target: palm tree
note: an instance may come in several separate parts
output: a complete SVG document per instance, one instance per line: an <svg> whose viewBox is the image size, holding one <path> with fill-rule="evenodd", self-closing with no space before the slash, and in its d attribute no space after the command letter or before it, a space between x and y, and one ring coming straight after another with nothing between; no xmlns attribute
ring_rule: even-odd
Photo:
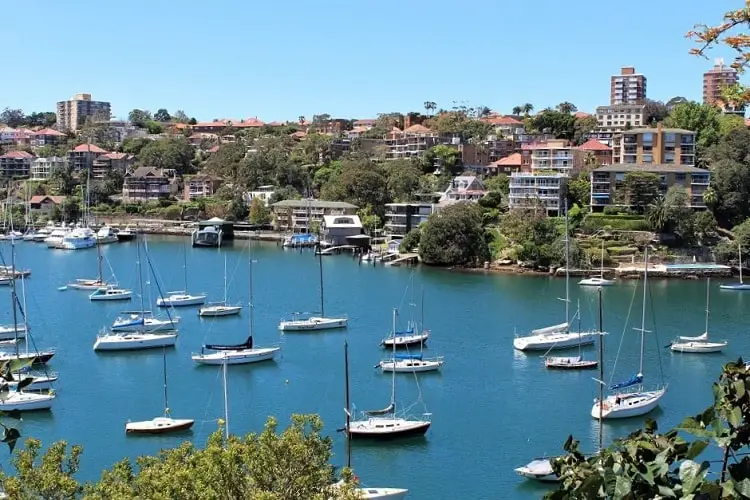
<svg viewBox="0 0 750 500"><path fill-rule="evenodd" d="M479 118L485 117L491 113L491 109L486 106L480 106L475 109L476 117Z"/></svg>
<svg viewBox="0 0 750 500"><path fill-rule="evenodd" d="M569 114L577 111L577 107L573 104L569 102L566 101L559 104L558 103L557 109L560 113Z"/></svg>
<svg viewBox="0 0 750 500"><path fill-rule="evenodd" d="M304 115L300 115L298 118L298 121L300 125L304 125L305 121L305 117Z"/></svg>
<svg viewBox="0 0 750 500"><path fill-rule="evenodd" d="M646 221L651 229L656 232L661 232L665 227L667 223L667 208L664 197L658 197L649 207L646 214Z"/></svg>
<svg viewBox="0 0 750 500"><path fill-rule="evenodd" d="M522 112L527 116L534 110L534 106L530 103L525 103L522 107Z"/></svg>
<svg viewBox="0 0 750 500"><path fill-rule="evenodd" d="M521 114L523 110L524 109L520 106L515 106L512 110L512 114L517 116Z"/></svg>
<svg viewBox="0 0 750 500"><path fill-rule="evenodd" d="M431 111L435 110L437 106L435 102L429 101L425 101L423 105L428 115L431 115Z"/></svg>
<svg viewBox="0 0 750 500"><path fill-rule="evenodd" d="M704 192L702 197L703 201L706 206L711 207L715 206L718 200L717 194L716 190L709 186Z"/></svg>

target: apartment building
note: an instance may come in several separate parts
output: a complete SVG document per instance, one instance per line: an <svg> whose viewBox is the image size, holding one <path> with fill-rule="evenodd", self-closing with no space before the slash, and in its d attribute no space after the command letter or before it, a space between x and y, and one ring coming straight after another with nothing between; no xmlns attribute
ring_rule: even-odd
<svg viewBox="0 0 750 500"><path fill-rule="evenodd" d="M113 152L98 155L92 162L91 178L97 180L104 180L110 171L118 171L124 173L130 169L135 159L135 155L117 152Z"/></svg>
<svg viewBox="0 0 750 500"><path fill-rule="evenodd" d="M87 118L99 121L109 121L111 117L111 106L109 102L101 101L92 101L91 94L81 93L73 96L70 100L58 102L56 112L57 118L56 127L61 131L77 131L85 122Z"/></svg>
<svg viewBox="0 0 750 500"><path fill-rule="evenodd" d="M645 172L652 173L660 177L660 191L663 196L671 186L677 185L685 188L691 208L705 209L706 205L703 201L703 195L710 184L711 175L710 171L687 165L673 164L613 164L596 169L590 173L591 191L590 205L593 211L603 211L604 207L609 205L630 206L630 203L624 190L625 180L628 173L635 172Z"/></svg>
<svg viewBox="0 0 750 500"><path fill-rule="evenodd" d="M89 144L82 144L68 152L68 160L75 171L85 171L92 166L94 162L98 157L107 153L107 151L95 145Z"/></svg>
<svg viewBox="0 0 750 500"><path fill-rule="evenodd" d="M255 117L244 119L217 119L210 122L199 122L191 126L193 132L198 133L211 133L216 134L228 128L246 129L253 128L260 128L266 125L265 123Z"/></svg>
<svg viewBox="0 0 750 500"><path fill-rule="evenodd" d="M389 239L404 237L408 232L417 227L423 222L425 222L430 215L436 211L436 205L432 203L418 202L412 203L392 203L386 204L385 222L384 226L386 234Z"/></svg>
<svg viewBox="0 0 750 500"><path fill-rule="evenodd" d="M583 159L584 163L587 155L591 155L596 159L600 166L603 165L608 165L613 163L613 149L597 139L590 139L579 146L578 149L583 155Z"/></svg>
<svg viewBox="0 0 750 500"><path fill-rule="evenodd" d="M30 143L33 146L39 147L47 145L55 145L60 143L67 137L66 134L62 133L50 128L46 128L31 134Z"/></svg>
<svg viewBox="0 0 750 500"><path fill-rule="evenodd" d="M31 161L30 174L30 179L33 181L45 181L49 179L54 171L67 169L68 163L68 158L53 156L52 157L42 158L36 158Z"/></svg>
<svg viewBox="0 0 750 500"><path fill-rule="evenodd" d="M205 198L213 196L222 183L222 179L209 175L197 175L186 180L185 179L184 192L184 201L190 201L201 198Z"/></svg>
<svg viewBox="0 0 750 500"><path fill-rule="evenodd" d="M276 231L299 233L309 233L313 226L321 227L325 216L355 215L358 207L354 205L344 202L309 199L301 200L284 200L274 203L272 207L274 218L274 227Z"/></svg>
<svg viewBox="0 0 750 500"><path fill-rule="evenodd" d="M451 182L440 198L438 203L445 204L454 203L464 201L478 202L487 192L482 180L474 176L457 176Z"/></svg>
<svg viewBox="0 0 750 500"><path fill-rule="evenodd" d="M596 116L598 125L597 132L605 136L599 135L598 138L611 138L613 135L629 128L647 126L649 117L643 104L633 105L629 105L618 104L620 105L600 106L596 108Z"/></svg>
<svg viewBox="0 0 750 500"><path fill-rule="evenodd" d="M647 80L644 75L636 73L634 67L622 67L620 75L613 75L611 78L610 101L610 106L633 105L640 105L645 104L647 89Z"/></svg>
<svg viewBox="0 0 750 500"><path fill-rule="evenodd" d="M11 151L1 156L0 157L0 178L6 179L21 178L29 177L31 168L31 163L35 156L25 151L16 150L18 151Z"/></svg>
<svg viewBox="0 0 750 500"><path fill-rule="evenodd" d="M409 158L422 157L427 150L440 143L440 139L437 133L422 125L418 124L410 127L404 131L392 132L386 135L384 142L386 149L386 160L405 159Z"/></svg>
<svg viewBox="0 0 750 500"><path fill-rule="evenodd" d="M722 95L725 88L733 86L739 82L739 76L736 70L730 66L726 66L723 59L720 58L715 60L715 65L703 75L703 103L719 107L726 113L731 113L744 114L745 107L734 107L728 104Z"/></svg>
<svg viewBox="0 0 750 500"><path fill-rule="evenodd" d="M153 201L157 201L161 199L166 199L176 194L178 190L178 181L176 173L173 169L159 169L155 167L138 167L133 171L125 174L122 192L122 201L125 203L137 203Z"/></svg>
<svg viewBox="0 0 750 500"><path fill-rule="evenodd" d="M570 175L579 171L582 165L582 160L583 156L579 150L569 142L561 139L553 139L529 144L522 145L521 149L522 171L530 172L533 171L553 171Z"/></svg>
<svg viewBox="0 0 750 500"><path fill-rule="evenodd" d="M613 151L615 163L630 164L670 164L695 166L695 149L696 133L688 130L680 129L665 128L659 123L656 128L640 128L624 131L614 138Z"/></svg>

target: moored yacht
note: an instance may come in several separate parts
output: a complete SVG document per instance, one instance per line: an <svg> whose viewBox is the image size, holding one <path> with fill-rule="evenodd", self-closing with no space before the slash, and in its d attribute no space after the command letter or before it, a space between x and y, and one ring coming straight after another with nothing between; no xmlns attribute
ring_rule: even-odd
<svg viewBox="0 0 750 500"><path fill-rule="evenodd" d="M162 347L170 347L176 345L177 334L175 330L174 332L156 333L137 332L109 333L103 332L98 335L94 345L94 351L138 350Z"/></svg>
<svg viewBox="0 0 750 500"><path fill-rule="evenodd" d="M104 244L113 243L118 241L118 237L116 231L112 227L108 226L103 226L96 232L95 239L98 244Z"/></svg>
<svg viewBox="0 0 750 500"><path fill-rule="evenodd" d="M193 295L183 291L172 291L165 297L159 297L157 300L156 305L160 307L179 307L201 305L205 303L206 298L206 294Z"/></svg>
<svg viewBox="0 0 750 500"><path fill-rule="evenodd" d="M111 330L114 332L130 332L143 331L151 333L158 332L175 330L181 318L175 316L171 316L167 319L163 319L152 316L150 311L144 311L142 312L124 312L129 316L120 316L112 323Z"/></svg>
<svg viewBox="0 0 750 500"><path fill-rule="evenodd" d="M119 230L116 234L118 241L128 241L132 240L136 238L136 232L129 227L131 226L127 226L123 229Z"/></svg>
<svg viewBox="0 0 750 500"><path fill-rule="evenodd" d="M72 250L93 248L96 244L97 241L94 232L89 228L86 227L82 228L76 228L62 238L62 240L60 248L68 250Z"/></svg>
<svg viewBox="0 0 750 500"><path fill-rule="evenodd" d="M50 233L43 241L50 248L61 248L63 239L65 237L71 232L66 227L55 227Z"/></svg>
<svg viewBox="0 0 750 500"><path fill-rule="evenodd" d="M131 300L132 296L132 290L120 288L114 285L108 285L110 286L100 287L88 296L91 301L114 301Z"/></svg>

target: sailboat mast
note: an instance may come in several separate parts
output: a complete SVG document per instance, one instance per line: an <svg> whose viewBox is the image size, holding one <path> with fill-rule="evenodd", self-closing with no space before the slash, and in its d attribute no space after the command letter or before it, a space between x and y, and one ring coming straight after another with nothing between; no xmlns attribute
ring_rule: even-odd
<svg viewBox="0 0 750 500"><path fill-rule="evenodd" d="M223 387L224 397L225 419L225 432L227 440L229 439L229 413L228 400L227 377L227 362L226 357L222 365Z"/></svg>
<svg viewBox="0 0 750 500"><path fill-rule="evenodd" d="M225 254L224 265L224 303L226 306L227 302L227 258Z"/></svg>
<svg viewBox="0 0 750 500"><path fill-rule="evenodd" d="M249 322L250 336L252 337L254 333L254 298L253 275L253 263L252 254L250 254L249 265Z"/></svg>
<svg viewBox="0 0 750 500"><path fill-rule="evenodd" d="M742 259L741 246L738 242L738 250L739 270L739 274L740 284L743 284L743 270Z"/></svg>
<svg viewBox="0 0 750 500"><path fill-rule="evenodd" d="M15 344L15 353L17 359L19 355L18 340L17 298L16 280L15 261L15 240L13 236L11 239L11 288L12 310L13 325ZM11 223L11 231L12 229L12 221Z"/></svg>
<svg viewBox="0 0 750 500"><path fill-rule="evenodd" d="M98 258L98 280L100 284L103 284L102 261L103 257L102 257L100 240L97 237L96 242Z"/></svg>
<svg viewBox="0 0 750 500"><path fill-rule="evenodd" d="M348 348L348 343L345 339L344 349L345 359L345 402L346 408L345 413L346 417L345 432L346 438L347 468L351 468L351 441L349 433L351 416L350 418L350 407L351 409L350 400L349 377Z"/></svg>
<svg viewBox="0 0 750 500"><path fill-rule="evenodd" d="M324 308L324 292L323 277L323 273L322 250L318 242L318 250L319 270L320 292L320 305L321 317L325 317Z"/></svg>
<svg viewBox="0 0 750 500"><path fill-rule="evenodd" d="M604 240L602 240L601 256L600 261L600 278L604 280Z"/></svg>
<svg viewBox="0 0 750 500"><path fill-rule="evenodd" d="M705 327L705 331L707 334L708 330L709 319L710 309L709 307L710 303L710 276L707 280L706 300L706 304Z"/></svg>
<svg viewBox="0 0 750 500"><path fill-rule="evenodd" d="M645 328L645 315L646 311L647 289L648 263L648 246L646 243L644 254L645 267L644 268L643 296L642 313L641 332L640 353L640 357L639 374L642 375L643 371L644 344Z"/></svg>
<svg viewBox="0 0 750 500"><path fill-rule="evenodd" d="M566 206L565 217L565 279L566 281L565 286L566 290L565 303L565 315L566 325L569 325L569 238L568 215L567 207Z"/></svg>
<svg viewBox="0 0 750 500"><path fill-rule="evenodd" d="M393 312L393 326L392 324L394 339L392 343L392 351L393 361L395 364L396 356L396 344L395 340L398 309L394 307ZM395 393L396 389L395 382L395 374L396 370L394 368L392 371L392 389L391 400L392 410L395 414L395 400L396 396Z"/></svg>
<svg viewBox="0 0 750 500"><path fill-rule="evenodd" d="M604 399L604 344L603 321L602 298L602 289L601 285L598 289L599 315L599 326L598 324L600 338L599 339L599 377L600 381L599 386L599 417L598 440L598 450L601 452L603 445L603 410L602 406Z"/></svg>
<svg viewBox="0 0 750 500"><path fill-rule="evenodd" d="M187 262L187 246L185 245L183 249L183 260L184 282L184 288L186 294L188 290Z"/></svg>
<svg viewBox="0 0 750 500"><path fill-rule="evenodd" d="M168 394L167 376L166 347L163 347L163 378L164 390L165 410L165 414L169 413Z"/></svg>
<svg viewBox="0 0 750 500"><path fill-rule="evenodd" d="M416 332L418 333L422 333L425 329L424 324L424 298L425 294L424 287L422 284L421 291L421 302L420 306L421 310L420 313L420 331Z"/></svg>
<svg viewBox="0 0 750 500"><path fill-rule="evenodd" d="M140 244L140 240L136 240L136 244L137 258L136 262L137 266L138 278L141 313L143 316L145 313L144 301L143 292L143 282L141 261Z"/></svg>

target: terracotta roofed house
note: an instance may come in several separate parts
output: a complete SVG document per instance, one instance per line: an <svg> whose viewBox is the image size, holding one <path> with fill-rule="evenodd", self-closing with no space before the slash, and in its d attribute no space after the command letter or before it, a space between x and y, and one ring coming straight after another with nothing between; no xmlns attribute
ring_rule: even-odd
<svg viewBox="0 0 750 500"><path fill-rule="evenodd" d="M31 137L31 145L36 146L53 145L59 143L67 135L56 130L49 128L45 128L34 133Z"/></svg>
<svg viewBox="0 0 750 500"><path fill-rule="evenodd" d="M120 152L112 152L100 155L95 159L93 161L92 166L91 179L103 180L109 172L113 171L126 172L132 165L135 159L134 155Z"/></svg>
<svg viewBox="0 0 750 500"><path fill-rule="evenodd" d="M222 184L222 179L214 176L204 174L200 174L185 180L184 191L184 200L186 201L213 196L218 188Z"/></svg>
<svg viewBox="0 0 750 500"><path fill-rule="evenodd" d="M11 151L0 157L0 177L7 179L25 177L29 177L31 169L31 164L35 156L25 151L16 150L18 151Z"/></svg>
<svg viewBox="0 0 750 500"><path fill-rule="evenodd" d="M178 187L176 172L172 169L159 169L155 167L139 167L125 175L124 180L122 194L123 202L128 203L135 203L152 201L156 201L167 198L176 194Z"/></svg>
<svg viewBox="0 0 750 500"><path fill-rule="evenodd" d="M102 155L107 153L107 151L93 144L81 144L68 153L69 164L77 171L84 171L88 169L90 165L92 165L95 159Z"/></svg>
<svg viewBox="0 0 750 500"><path fill-rule="evenodd" d="M522 161L522 157L520 153L514 153L491 163L487 166L488 174L492 175L503 174L508 174L521 171Z"/></svg>
<svg viewBox="0 0 750 500"><path fill-rule="evenodd" d="M600 166L613 164L613 149L597 140L592 138L579 146L578 149L586 155L592 154L599 163Z"/></svg>
<svg viewBox="0 0 750 500"><path fill-rule="evenodd" d="M52 214L53 210L61 205L67 197L63 196L37 195L38 196L32 196L29 202L29 209L32 214L38 217L45 217L49 218Z"/></svg>

